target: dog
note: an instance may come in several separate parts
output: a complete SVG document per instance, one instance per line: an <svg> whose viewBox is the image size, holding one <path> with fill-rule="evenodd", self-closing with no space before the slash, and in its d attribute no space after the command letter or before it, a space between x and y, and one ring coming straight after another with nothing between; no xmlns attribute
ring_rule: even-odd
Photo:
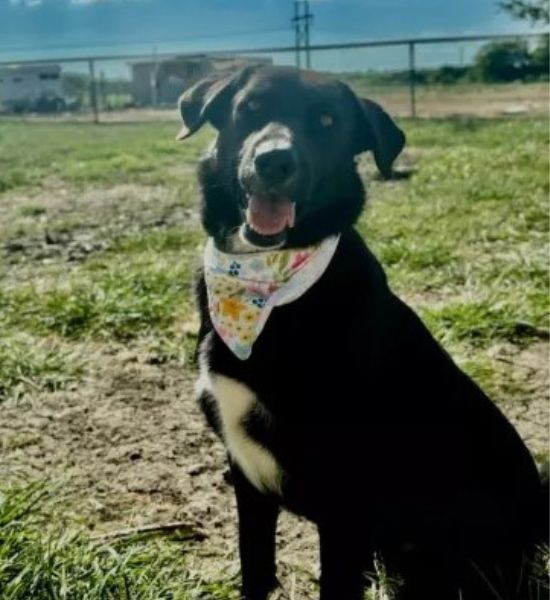
<svg viewBox="0 0 550 600"><path fill-rule="evenodd" d="M201 321L198 344L200 371L196 392L207 421L226 445L237 503L243 600L265 600L276 587L275 535L278 512L283 507L316 523L320 540L320 600L359 600L364 594L365 573L374 572L374 556L381 558L387 570L403 579L399 599L469 600L526 598L530 556L541 538L542 486L534 461L514 428L477 385L455 365L414 312L389 289L383 269L353 226L365 204L365 190L357 171L356 156L370 151L383 178L392 178L393 163L405 145L405 134L377 103L359 98L346 84L315 73L287 67L257 66L233 74L203 79L184 93L179 104L183 125L178 139L186 139L208 122L217 130L217 137L200 162L201 218L209 239L196 289Z"/></svg>

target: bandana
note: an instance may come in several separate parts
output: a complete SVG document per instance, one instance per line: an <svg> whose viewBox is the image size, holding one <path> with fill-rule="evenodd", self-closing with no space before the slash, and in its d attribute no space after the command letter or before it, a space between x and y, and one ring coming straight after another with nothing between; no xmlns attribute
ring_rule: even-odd
<svg viewBox="0 0 550 600"><path fill-rule="evenodd" d="M333 236L325 239L317 245L301 249L285 249L246 254L230 254L219 251L215 246L212 237L208 240L204 255L204 273L206 282L210 317L217 332L229 348L239 359L244 360L250 357L253 345L261 333L273 309L278 306L290 303L300 297L320 279L329 264L336 250L340 236Z"/></svg>

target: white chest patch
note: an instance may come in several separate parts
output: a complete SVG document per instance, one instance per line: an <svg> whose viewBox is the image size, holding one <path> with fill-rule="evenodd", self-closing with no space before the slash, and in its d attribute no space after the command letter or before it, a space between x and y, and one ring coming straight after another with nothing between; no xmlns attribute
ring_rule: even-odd
<svg viewBox="0 0 550 600"><path fill-rule="evenodd" d="M222 375L209 372L203 363L200 377L197 383L197 393L206 390L217 400L225 444L231 456L236 462L250 482L259 490L281 493L281 486L282 470L271 453L248 435L244 425L247 416L252 409L260 409L255 393L247 386L235 380Z"/></svg>

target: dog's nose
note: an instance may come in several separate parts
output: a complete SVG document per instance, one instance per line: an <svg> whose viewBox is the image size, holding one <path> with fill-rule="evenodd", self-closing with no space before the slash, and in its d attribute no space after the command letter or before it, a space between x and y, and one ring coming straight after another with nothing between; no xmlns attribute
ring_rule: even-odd
<svg viewBox="0 0 550 600"><path fill-rule="evenodd" d="M272 185L284 183L293 175L297 168L295 154L291 148L274 148L256 154L254 161L256 173L265 183Z"/></svg>

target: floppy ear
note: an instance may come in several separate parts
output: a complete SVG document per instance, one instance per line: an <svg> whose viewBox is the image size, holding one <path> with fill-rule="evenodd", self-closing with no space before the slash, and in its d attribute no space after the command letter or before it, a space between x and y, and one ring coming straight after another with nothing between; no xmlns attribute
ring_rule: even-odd
<svg viewBox="0 0 550 600"><path fill-rule="evenodd" d="M357 132L356 147L357 154L369 150L373 152L377 167L384 178L391 179L393 172L393 163L403 148L406 140L405 135L388 114L376 103L367 99L358 99L359 109L359 121L360 125Z"/></svg>
<svg viewBox="0 0 550 600"><path fill-rule="evenodd" d="M208 121L217 128L221 128L229 113L231 99L233 91L234 74L222 76L212 77L201 80L183 93L179 100L179 109L183 122L183 126L176 139L183 140L189 137L199 129Z"/></svg>

